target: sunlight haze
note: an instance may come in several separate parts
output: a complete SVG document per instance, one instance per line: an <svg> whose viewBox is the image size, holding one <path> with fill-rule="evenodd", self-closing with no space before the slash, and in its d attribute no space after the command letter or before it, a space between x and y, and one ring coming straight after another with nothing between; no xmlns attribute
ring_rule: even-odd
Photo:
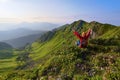
<svg viewBox="0 0 120 80"><path fill-rule="evenodd" d="M81 19L87 21L98 21L104 23L109 23L115 25L120 25L120 17L117 16L120 16L120 1L118 0L109 0L109 2L104 0L0 0L0 23L17 23L28 22L32 23L37 22L48 22L60 24L65 24L70 23L76 20L80 20Z"/></svg>

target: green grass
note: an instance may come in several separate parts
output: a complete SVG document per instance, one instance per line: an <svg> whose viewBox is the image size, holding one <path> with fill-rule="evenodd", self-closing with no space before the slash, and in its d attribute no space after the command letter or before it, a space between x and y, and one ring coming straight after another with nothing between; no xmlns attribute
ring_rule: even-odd
<svg viewBox="0 0 120 80"><path fill-rule="evenodd" d="M41 58L50 53L51 53L60 46L62 45L63 39L59 38L59 36L56 36L48 42L43 43L35 42L32 44L33 49L32 47L32 53L31 51L30 57L32 57L34 61L35 60L40 59Z"/></svg>
<svg viewBox="0 0 120 80"><path fill-rule="evenodd" d="M0 59L0 74L3 74L1 73L12 71L17 65L15 61L15 58L11 58L9 59Z"/></svg>
<svg viewBox="0 0 120 80"><path fill-rule="evenodd" d="M111 25L105 24L103 24L95 22L90 23L82 22L82 24L81 26L81 21L77 21L70 25L65 25L67 26L56 30L54 35L47 40L41 42L41 40L39 39L31 45L31 47L29 51L27 52L30 52L29 57L36 62L37 62L33 68L30 64L27 63L21 67L23 67L23 70L15 71L14 70L12 71L16 66L15 60L19 53L23 51L13 53L14 56L10 58L4 59L1 60L0 66L1 72L5 72L5 70L10 71L10 70L13 72L8 74L7 76L8 80L10 76L11 76L10 80L21 77L22 75L22 79L33 79L33 78L41 76L46 78L50 76L52 76L55 80L59 75L62 79L63 80L70 80L73 78L75 78L77 80L81 79L82 80L88 79L89 80L102 80L104 75L105 75L106 78L111 78L115 79L119 77L118 75L116 78L116 73L119 73L120 61L119 47L120 45L119 38L120 32L120 28ZM96 34L96 38L95 39L91 39L87 48L83 49L80 48L75 45L75 42L77 39L72 32L72 28L75 27L81 33L82 31L86 31L89 28L93 28L93 30ZM92 74L92 78L91 75L89 73L91 72L89 71L93 71ZM111 73L108 72L110 71L106 68L110 68L111 72ZM48 36L51 34L49 33L45 35ZM114 38L117 34L118 38ZM114 73L112 76L112 71L114 71ZM27 69L29 71L26 71L26 67ZM31 77L30 75L31 73Z"/></svg>
<svg viewBox="0 0 120 80"><path fill-rule="evenodd" d="M116 28L110 30L101 36L99 37L102 38L106 39L113 38L120 38L120 27L116 27Z"/></svg>
<svg viewBox="0 0 120 80"><path fill-rule="evenodd" d="M115 32L118 27L114 27L111 25L109 25L105 24L107 25L96 23L98 24L94 24L90 23L92 24L87 23L83 23L82 28L83 26L83 29L79 29L79 26L80 22L78 22L80 21L76 22L70 25L67 25L66 28L58 30L57 31L52 38L53 39L48 40L50 41L44 42L39 42L39 40L33 43L32 46L32 51L30 55L31 58L33 58L33 60L36 60L41 58L45 56L50 53L51 53L55 50L63 45L64 45L63 42L64 44L65 42L65 46L68 45L73 45L75 44L75 40L77 40L77 38L73 35L72 31L72 27L76 27L77 30L78 28L81 34L82 31L86 31L86 29L91 28L93 28L94 32L97 32L95 33L100 35L99 39L100 38L112 38L117 34L119 34L119 30L116 31L118 32ZM99 28L93 27L95 25L99 25ZM96 30L97 29L99 30ZM111 34L112 33L114 34ZM106 37L107 36L109 37Z"/></svg>
<svg viewBox="0 0 120 80"><path fill-rule="evenodd" d="M53 37L49 41L42 43L38 42L34 42L32 45L32 49L33 51L31 55L30 53L31 58L32 58L35 60L40 59L44 60L45 59L44 63L39 65L42 65L42 69L40 69L40 72L41 76L51 75L53 76L62 74L64 75L68 74L68 78L70 78L75 74L80 74L82 73L84 75L76 77L79 79L79 78L83 79L98 80L102 80L104 72L105 71L100 70L101 66L105 66L104 67L103 69L105 70L106 65L109 64L109 61L106 62L106 59L104 62L104 57L107 56L112 60L115 60L110 58L112 55L112 57L116 56L115 62L117 58L119 61L119 57L120 55L116 54L118 53L113 51L117 49L116 47L120 46L119 38L116 38L115 37L120 35L120 28L110 25L104 24L106 25L97 23L96 24L90 23L92 24L86 23L85 23L82 25L83 29L80 29L77 22L75 23L71 24L74 25L75 25L78 30L79 28L80 34L82 31L86 31L89 27L93 29L97 36L96 38L98 38L101 40L95 40L99 42L97 43L90 43L90 44L87 50L81 49L76 49L75 44L74 44L77 39L73 34L71 30L73 26L69 25L67 25L67 27L63 29L57 30L57 31ZM77 72L80 70L78 69L77 71L74 65L75 65L78 60L82 61L82 64L88 68L92 69L92 68L96 70L96 75L95 73L94 77L90 77L87 75L88 73L87 71L81 72ZM87 52L88 54L86 55L88 60L87 61L83 59L84 60L80 60L84 54ZM57 72L51 71L49 70L55 67L56 67L58 71ZM112 66L110 64L111 70L117 64L113 63ZM52 55L46 59L43 57L45 57L50 54ZM111 38L115 38L116 39L110 41ZM101 56L103 60L102 62L101 60ZM45 73L48 69L48 71L45 75ZM98 25L97 27L94 25ZM119 67L118 65L117 68ZM107 72L106 74L108 75ZM85 51L85 53L83 52ZM94 62L94 66L93 64ZM104 40L105 39L107 40ZM80 57L77 57L78 56Z"/></svg>
<svg viewBox="0 0 120 80"><path fill-rule="evenodd" d="M0 74L2 74L7 72L12 71L16 68L17 64L16 62L16 58L18 55L19 53L20 55L21 50L20 52L18 51L14 51L16 50L12 51L13 52L9 54L13 54L11 55L13 56L7 57L0 59Z"/></svg>

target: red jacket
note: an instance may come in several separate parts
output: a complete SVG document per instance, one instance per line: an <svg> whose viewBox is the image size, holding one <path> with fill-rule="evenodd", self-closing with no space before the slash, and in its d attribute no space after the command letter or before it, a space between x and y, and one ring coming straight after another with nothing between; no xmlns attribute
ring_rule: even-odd
<svg viewBox="0 0 120 80"><path fill-rule="evenodd" d="M90 35L91 31L92 30L88 30L87 34L86 32L85 35L86 36L82 36L76 31L74 32L74 36L75 35L79 38L80 42L80 47L82 48L86 47L88 43L88 39Z"/></svg>

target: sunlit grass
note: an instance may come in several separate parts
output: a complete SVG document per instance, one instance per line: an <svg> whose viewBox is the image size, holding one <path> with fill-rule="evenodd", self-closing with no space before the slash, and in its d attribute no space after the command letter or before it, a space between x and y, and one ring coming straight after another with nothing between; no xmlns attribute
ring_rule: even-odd
<svg viewBox="0 0 120 80"><path fill-rule="evenodd" d="M8 58L0 59L0 74L2 74L2 73L11 71L17 66L16 59L16 58L19 53L18 51L14 51L12 54L12 56Z"/></svg>

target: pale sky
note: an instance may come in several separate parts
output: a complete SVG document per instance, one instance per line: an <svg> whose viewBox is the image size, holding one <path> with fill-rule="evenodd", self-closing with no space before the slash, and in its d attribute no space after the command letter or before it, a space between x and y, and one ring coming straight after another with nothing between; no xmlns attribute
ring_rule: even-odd
<svg viewBox="0 0 120 80"><path fill-rule="evenodd" d="M11 23L28 22L44 22L61 23L69 23L74 21L77 20L81 19L87 21L97 21L105 23L108 23L116 25L120 25L120 0L0 0L0 23Z"/></svg>

